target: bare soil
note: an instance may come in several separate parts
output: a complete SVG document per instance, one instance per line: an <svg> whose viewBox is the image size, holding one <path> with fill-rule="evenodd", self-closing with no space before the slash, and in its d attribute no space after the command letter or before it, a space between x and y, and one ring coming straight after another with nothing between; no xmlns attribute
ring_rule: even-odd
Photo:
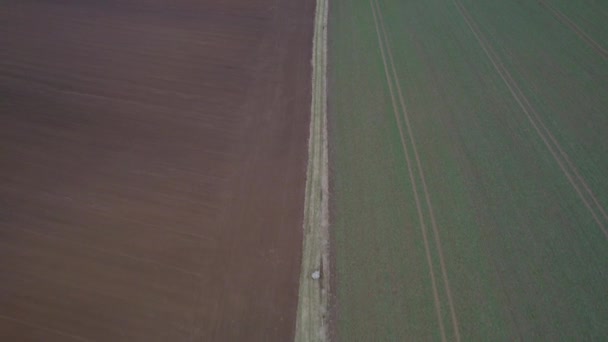
<svg viewBox="0 0 608 342"><path fill-rule="evenodd" d="M286 341L293 340L299 279L310 101L311 56L314 1L254 0L200 1L21 1L6 1L0 14L0 284L0 336L7 340L210 341Z"/></svg>

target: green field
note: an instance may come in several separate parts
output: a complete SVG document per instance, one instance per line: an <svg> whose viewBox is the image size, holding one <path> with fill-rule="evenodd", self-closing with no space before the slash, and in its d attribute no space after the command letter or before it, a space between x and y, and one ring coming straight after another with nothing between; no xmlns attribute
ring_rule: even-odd
<svg viewBox="0 0 608 342"><path fill-rule="evenodd" d="M498 1L466 0L338 0L330 1L329 34L329 136L330 142L331 228L335 275L333 332L338 341L507 341L608 340L608 145L608 2L591 0Z"/></svg>

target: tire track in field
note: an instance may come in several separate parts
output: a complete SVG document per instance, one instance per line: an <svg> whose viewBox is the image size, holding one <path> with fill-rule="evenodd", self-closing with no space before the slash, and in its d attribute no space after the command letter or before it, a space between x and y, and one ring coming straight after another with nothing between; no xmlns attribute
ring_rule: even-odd
<svg viewBox="0 0 608 342"><path fill-rule="evenodd" d="M568 27L580 38L584 41L593 49L600 54L603 58L608 59L608 51L605 49L564 14L560 11L552 6L544 0L538 0L539 4L544 7L559 21L563 24Z"/></svg>
<svg viewBox="0 0 608 342"><path fill-rule="evenodd" d="M417 166L418 171L420 174L423 187L422 191L426 199L426 203L429 208L429 214L433 231L435 235L435 241L439 254L440 264L445 287L448 299L455 334L457 341L460 341L460 336L447 276L445 269L445 263L433 212L425 181L410 124L409 119L404 102L400 85L398 80L390 47L386 32L382 14L376 0L370 0L377 35L392 103L403 149L406 160L409 176L413 191L416 205L417 213L419 217L425 248L426 257L431 279L436 313L442 341L447 341L446 333L441 311L441 307L438 288L431 254L427 228L423 212L417 184L412 166L412 159L408 150L405 135L402 128L401 117L394 90L389 69L390 64L399 99L399 103L403 112L405 121ZM387 54L389 58L387 62Z"/></svg>
<svg viewBox="0 0 608 342"><path fill-rule="evenodd" d="M377 0L374 0L378 13L381 28L385 41L387 53L389 61L397 89L397 93L399 101L414 155L422 185L422 190L429 213L435 244L437 249L444 289L447 297L453 331L457 342L461 340L460 336L458 319L455 311L455 307L449 282L449 278L447 274L447 269L439 232L437 225L436 220L427 185L425 176L416 146L416 142L403 96L403 92L398 79L391 47L386 29L382 12L378 4Z"/></svg>
<svg viewBox="0 0 608 342"><path fill-rule="evenodd" d="M567 154L553 135L517 84L496 53L486 41L481 31L477 26L468 11L459 0L452 0L458 9L465 22L479 43L488 58L508 88L510 92L543 142L578 195L581 200L588 210L607 239L608 239L608 215L594 193Z"/></svg>
<svg viewBox="0 0 608 342"><path fill-rule="evenodd" d="M434 304L439 326L442 341L447 342L444 324L442 318L440 302L433 266L425 222L417 189L417 184L411 166L412 162L409 154L405 140L405 136L402 127L400 116L398 112L398 106L395 97L391 77L389 74L387 62L380 32L376 10L374 6L373 0L369 0L373 16L380 49L384 66L385 74L387 80L395 117L400 134L400 138L406 161L408 172L414 195L418 217L419 217L427 262L431 279L434 300Z"/></svg>

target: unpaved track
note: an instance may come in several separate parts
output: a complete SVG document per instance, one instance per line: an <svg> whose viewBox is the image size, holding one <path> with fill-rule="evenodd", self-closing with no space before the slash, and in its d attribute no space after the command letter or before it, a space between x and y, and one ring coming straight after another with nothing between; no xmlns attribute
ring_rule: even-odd
<svg viewBox="0 0 608 342"><path fill-rule="evenodd" d="M301 232L310 113L310 84L314 2L273 0L184 1L9 1L4 2L0 17L0 203L0 338L9 341L99 340L104 341L290 341L294 336L300 264Z"/></svg>
<svg viewBox="0 0 608 342"><path fill-rule="evenodd" d="M304 210L304 221L303 226L304 236L295 340L303 342L328 340L328 309L330 285L329 242L329 222L328 203L329 199L328 182L327 90L327 30L328 0L317 0L315 15L314 36L312 62L312 88L311 117L309 139L307 176ZM312 279L313 272L319 272L320 279Z"/></svg>

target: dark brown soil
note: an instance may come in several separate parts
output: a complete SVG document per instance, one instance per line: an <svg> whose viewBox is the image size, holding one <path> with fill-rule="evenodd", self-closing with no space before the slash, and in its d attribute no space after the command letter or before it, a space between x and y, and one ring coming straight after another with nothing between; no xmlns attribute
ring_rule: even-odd
<svg viewBox="0 0 608 342"><path fill-rule="evenodd" d="M314 1L260 0L169 1L17 0L4 2L0 17L0 278L0 336L7 341L41 340L166 341L287 341L293 339L298 289L310 97L310 66Z"/></svg>

